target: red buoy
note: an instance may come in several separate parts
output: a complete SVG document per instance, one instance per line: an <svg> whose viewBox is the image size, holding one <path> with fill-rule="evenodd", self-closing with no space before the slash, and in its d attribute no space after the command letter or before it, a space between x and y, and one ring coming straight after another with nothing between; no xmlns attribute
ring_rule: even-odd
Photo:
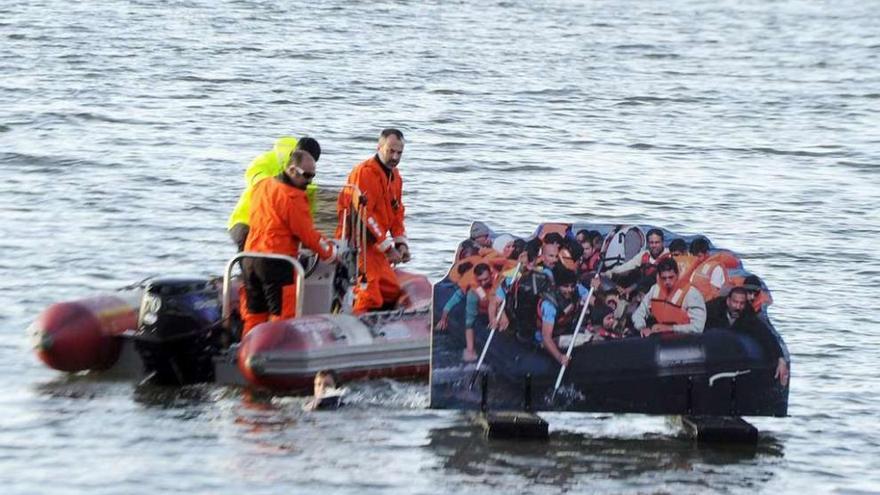
<svg viewBox="0 0 880 495"><path fill-rule="evenodd" d="M119 356L121 344L118 337L127 330L136 328L138 321L138 309L125 300L116 296L104 295L72 301L53 304L41 313L29 329L33 339L35 349L39 358L50 367L62 371L70 372L107 369L115 363Z"/></svg>

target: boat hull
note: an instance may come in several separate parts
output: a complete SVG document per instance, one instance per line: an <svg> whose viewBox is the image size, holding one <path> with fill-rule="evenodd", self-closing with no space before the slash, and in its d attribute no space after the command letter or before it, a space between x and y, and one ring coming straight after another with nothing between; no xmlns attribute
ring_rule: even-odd
<svg viewBox="0 0 880 495"><path fill-rule="evenodd" d="M344 380L385 377L395 378L426 377L429 369L429 354L430 329L428 312L423 310L414 312L391 312L386 319L370 317L360 319L349 315L323 315L266 323L255 327L243 340L237 354L239 369L249 383L272 390L300 391L311 388L315 373L324 369L333 369Z"/></svg>

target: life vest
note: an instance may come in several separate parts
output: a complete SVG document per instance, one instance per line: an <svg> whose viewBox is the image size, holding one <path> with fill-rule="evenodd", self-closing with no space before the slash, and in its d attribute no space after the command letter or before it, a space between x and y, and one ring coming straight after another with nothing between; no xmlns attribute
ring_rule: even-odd
<svg viewBox="0 0 880 495"><path fill-rule="evenodd" d="M685 298L691 287L686 278L679 278L679 280L673 287L671 291L667 291L659 280L656 285L659 293L650 299L650 312L653 317L658 323L674 325L675 324L685 324L690 323L690 318L683 306Z"/></svg>
<svg viewBox="0 0 880 495"><path fill-rule="evenodd" d="M760 314L764 309L772 303L772 298L769 293L761 289L758 294L752 302L752 306L756 314Z"/></svg>
<svg viewBox="0 0 880 495"><path fill-rule="evenodd" d="M522 329L525 336L531 338L534 331L537 327L538 309L541 297L552 288L552 281L548 275L541 270L538 269L516 279L506 293L505 313L514 328Z"/></svg>
<svg viewBox="0 0 880 495"><path fill-rule="evenodd" d="M601 257L601 251L595 251L587 260L586 269L590 271L596 271L599 265Z"/></svg>
<svg viewBox="0 0 880 495"><path fill-rule="evenodd" d="M606 271L624 263L636 255L644 249L646 240L645 235L638 226L631 226L617 225L606 237L603 243L602 252L602 264L600 271Z"/></svg>
<svg viewBox="0 0 880 495"><path fill-rule="evenodd" d="M730 269L735 268L739 265L739 260L731 252L723 251L712 255L707 258L693 269L690 279L691 284L700 291L706 301L708 301L718 297L723 289L732 285L732 283L729 273Z"/></svg>
<svg viewBox="0 0 880 495"><path fill-rule="evenodd" d="M673 257L678 266L679 271L678 272L680 277L690 277L692 270L697 266L698 260L695 256L688 254L684 254L680 255L674 256Z"/></svg>
<svg viewBox="0 0 880 495"><path fill-rule="evenodd" d="M772 295L768 291L761 289L755 298L751 303L756 314L760 314L765 308L773 303ZM731 281L734 286L744 286L746 276L732 276Z"/></svg>
<svg viewBox="0 0 880 495"><path fill-rule="evenodd" d="M563 296L558 290L547 290L541 297L538 306L537 320L539 325L543 320L543 302L546 301L553 305L557 310L554 325L553 336L569 333L575 320L579 315L577 299L575 295L568 297ZM568 313L564 313L564 309L572 304L576 305L574 309Z"/></svg>
<svg viewBox="0 0 880 495"><path fill-rule="evenodd" d="M458 260L453 266L449 273L449 280L457 284L464 292L473 282L473 267L481 263L485 262L482 256L474 255ZM459 267L466 263L471 263L472 267L463 273L460 273Z"/></svg>
<svg viewBox="0 0 880 495"><path fill-rule="evenodd" d="M478 298L478 314L488 314L488 306L490 298L490 292L493 292L492 288L486 289L480 286L475 286L470 289Z"/></svg>
<svg viewBox="0 0 880 495"><path fill-rule="evenodd" d="M662 260L670 256L669 252L664 250L657 258L653 258L647 251L642 254L639 268L642 279L647 279L653 282L657 275L657 264Z"/></svg>

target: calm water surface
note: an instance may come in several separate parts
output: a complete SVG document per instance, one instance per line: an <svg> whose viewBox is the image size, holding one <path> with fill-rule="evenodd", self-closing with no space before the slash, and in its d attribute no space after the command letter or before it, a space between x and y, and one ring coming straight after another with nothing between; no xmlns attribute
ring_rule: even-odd
<svg viewBox="0 0 880 495"><path fill-rule="evenodd" d="M880 10L875 2L680 2L662 6L632 2L432 2L110 1L78 2L6 0L0 4L0 327L0 485L4 494L31 493L555 493L560 491L611 493L880 493L880 435L878 431L880 323L876 302L880 260L875 246L880 232ZM224 228L247 162L283 133L316 135L324 146L318 181L327 188L340 185L351 166L371 154L380 127L400 126L409 138L402 168L415 268L439 279L471 220L483 219L498 229L524 234L546 220L654 223L682 233L705 233L718 245L734 249L775 291L771 315L793 354L790 418L754 420L764 434L756 451L698 449L663 419L631 415L548 415L553 431L549 444L485 443L465 415L427 409L427 385L387 381L354 385L351 408L332 414L302 414L301 399L252 397L237 389L209 386L167 391L89 377L67 377L42 367L32 355L24 329L48 303L118 287L153 274L217 275L233 250Z"/></svg>

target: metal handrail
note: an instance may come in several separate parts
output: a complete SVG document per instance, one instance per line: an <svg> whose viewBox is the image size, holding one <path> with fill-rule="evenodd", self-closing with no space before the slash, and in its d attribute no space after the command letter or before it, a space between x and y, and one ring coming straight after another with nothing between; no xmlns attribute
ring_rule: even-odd
<svg viewBox="0 0 880 495"><path fill-rule="evenodd" d="M363 193L356 184L348 183L341 187L341 190L350 189L352 193L357 195L359 205L354 213L351 211L354 207L353 201L350 201L349 207L343 210L343 222L341 236L341 241L348 243L357 251L355 262L355 270L366 274L367 264L367 230L365 218L365 207L360 204ZM350 225L348 225L348 220L350 216L358 220ZM351 233L351 238L349 241L347 233L350 227ZM358 278L359 274L355 272L354 277Z"/></svg>
<svg viewBox="0 0 880 495"><path fill-rule="evenodd" d="M347 222L349 213L349 208L345 208L343 216L343 226L341 234L342 238L341 239L342 241L346 241ZM351 189L357 194L359 198L363 196L362 192L356 184L347 183L340 188L340 193L346 189Z"/></svg>
<svg viewBox="0 0 880 495"><path fill-rule="evenodd" d="M295 273L295 313L298 317L302 315L302 293L305 278L304 273L304 269L297 259L286 255L270 253L246 252L240 252L227 262L223 277L222 300L222 316L224 324L228 326L231 313L229 294L231 283L231 273L234 266L237 262L245 258L253 258L272 259L286 261L292 265Z"/></svg>

